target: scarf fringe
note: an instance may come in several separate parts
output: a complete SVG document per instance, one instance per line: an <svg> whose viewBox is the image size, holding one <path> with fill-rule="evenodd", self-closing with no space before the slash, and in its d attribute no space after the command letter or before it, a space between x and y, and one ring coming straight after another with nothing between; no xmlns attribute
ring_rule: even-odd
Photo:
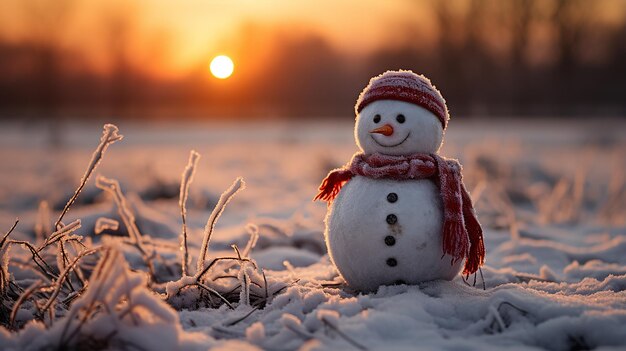
<svg viewBox="0 0 626 351"><path fill-rule="evenodd" d="M318 200L322 200L328 202L329 204L335 199L345 182L351 179L353 175L350 171L342 169L337 169L332 171L331 171L323 181L319 188L319 193L315 196L314 201Z"/></svg>
<svg viewBox="0 0 626 351"><path fill-rule="evenodd" d="M471 199L463 184L462 183L463 211L463 216L470 244L471 244L464 267L463 274L466 275L474 273L485 263L485 251L483 235L483 231L473 208Z"/></svg>
<svg viewBox="0 0 626 351"><path fill-rule="evenodd" d="M464 258L468 251L468 236L465 228L461 222L457 221L445 220L442 230L443 237L442 242L443 253L452 256L451 265Z"/></svg>

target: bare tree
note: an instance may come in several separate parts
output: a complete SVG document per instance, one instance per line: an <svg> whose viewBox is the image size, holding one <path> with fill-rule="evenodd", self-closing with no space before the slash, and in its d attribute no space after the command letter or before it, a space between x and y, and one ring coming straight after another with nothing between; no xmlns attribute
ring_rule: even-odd
<svg viewBox="0 0 626 351"><path fill-rule="evenodd" d="M41 114L53 121L49 128L49 140L52 146L57 147L61 145L61 119L59 113L59 107L62 97L61 81L62 75L60 64L60 49L63 36L70 17L75 5L75 0L57 0L53 1L41 0L24 0L19 3L22 7L22 21L28 28L28 32L32 35L31 39L37 49L36 59L37 67L35 71L38 96L38 104Z"/></svg>
<svg viewBox="0 0 626 351"><path fill-rule="evenodd" d="M556 0L555 7L553 14L553 23L558 37L556 43L558 50L558 56L560 71L565 74L569 73L574 69L577 62L577 57L582 36L585 30L589 29L591 23L594 19L595 9L595 2L591 1L577 0Z"/></svg>
<svg viewBox="0 0 626 351"><path fill-rule="evenodd" d="M133 70L131 66L128 51L130 38L133 30L133 23L131 18L134 12L132 2L128 2L124 7L116 6L109 10L103 18L103 26L105 33L111 67L110 80L110 105L112 109L112 113L116 115L123 115L130 106L133 96L132 86Z"/></svg>

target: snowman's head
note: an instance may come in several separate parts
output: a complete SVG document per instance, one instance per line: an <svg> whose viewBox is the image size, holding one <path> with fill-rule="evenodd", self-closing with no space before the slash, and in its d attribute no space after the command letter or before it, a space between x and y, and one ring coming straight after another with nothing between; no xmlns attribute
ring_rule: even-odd
<svg viewBox="0 0 626 351"><path fill-rule="evenodd" d="M361 93L354 108L357 114L355 133L355 138L358 146L365 154L378 153L390 155L407 155L417 153L436 153L442 145L444 132L449 116L445 101L439 91L433 86L428 78L409 71L388 71L371 79L368 85Z"/></svg>
<svg viewBox="0 0 626 351"><path fill-rule="evenodd" d="M431 112L420 106L402 101L388 100L378 100L367 105L357 116L355 132L355 138L358 146L365 154L378 153L392 155L407 155L417 153L425 153L429 154L436 153L442 144L443 138L443 126L437 117Z"/></svg>

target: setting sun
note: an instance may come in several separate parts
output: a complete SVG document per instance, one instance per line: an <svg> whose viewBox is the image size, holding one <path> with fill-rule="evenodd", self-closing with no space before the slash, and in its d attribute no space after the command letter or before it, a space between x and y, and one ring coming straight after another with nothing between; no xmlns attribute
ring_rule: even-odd
<svg viewBox="0 0 626 351"><path fill-rule="evenodd" d="M225 79L231 76L233 72L234 68L234 64L232 60L227 56L223 55L219 55L212 60L210 64L210 70L213 75L217 78L221 79Z"/></svg>

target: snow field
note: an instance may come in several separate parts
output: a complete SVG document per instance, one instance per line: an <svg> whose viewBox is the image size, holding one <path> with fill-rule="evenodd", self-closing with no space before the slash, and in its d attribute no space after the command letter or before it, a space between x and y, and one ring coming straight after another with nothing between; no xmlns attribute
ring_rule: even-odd
<svg viewBox="0 0 626 351"><path fill-rule="evenodd" d="M56 220L77 187L98 136L93 126L69 126L63 149L46 148L46 130L8 124L0 134L0 224L4 235L19 215L20 222L3 243L0 348L38 350L62 347L100 349L395 349L557 349L626 348L626 188L625 178L626 140L619 134L582 124L536 126L452 121L441 155L458 158L464 164L464 175L485 229L487 258L482 277L457 278L450 282L432 282L414 286L383 286L376 293L360 294L345 285L328 259L322 235L325 205L309 202L326 171L348 161L355 148L349 124L278 125L271 128L219 126L212 132L195 125L177 128L122 126L125 139L112 145L63 220L65 231L54 233ZM185 194L189 272L183 277L181 190ZM228 201L220 195L239 175L244 177L247 186ZM191 176L183 176L192 148L200 154ZM200 279L197 270L203 246L209 247L203 268L215 262ZM39 249L46 239L59 238L45 248L35 260L26 242ZM67 254L58 254L63 244Z"/></svg>

